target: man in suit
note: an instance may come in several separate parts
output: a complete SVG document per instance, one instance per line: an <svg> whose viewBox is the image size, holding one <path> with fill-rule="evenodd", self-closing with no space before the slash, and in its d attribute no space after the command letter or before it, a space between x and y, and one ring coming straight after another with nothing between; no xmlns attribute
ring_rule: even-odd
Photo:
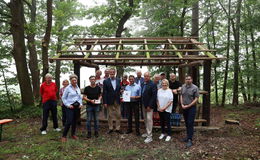
<svg viewBox="0 0 260 160"><path fill-rule="evenodd" d="M135 79L135 83L141 86L141 85L144 81L144 78L142 76L142 72L139 70L137 71L136 72L137 77Z"/></svg>
<svg viewBox="0 0 260 160"><path fill-rule="evenodd" d="M106 133L111 134L113 131L113 119L116 119L116 132L120 134L122 134L122 132L120 130L121 110L120 112L120 89L121 91L120 83L120 79L119 79L115 77L116 71L115 69L110 69L109 76L109 78L103 81L103 101L104 107L108 109L108 119L109 131Z"/></svg>
<svg viewBox="0 0 260 160"><path fill-rule="evenodd" d="M151 73L148 72L144 73L144 81L141 86L142 90L142 95L141 93L142 101L142 105L144 112L144 118L145 122L146 130L147 133L143 134L142 137L146 138L144 142L146 143L150 143L153 139L152 138L153 118L153 109L156 108L157 89L157 87L150 79L150 74Z"/></svg>
<svg viewBox="0 0 260 160"><path fill-rule="evenodd" d="M135 83L141 87L141 85L144 81L144 78L142 76L142 72L139 70L136 71ZM141 117L139 118L143 119L144 118L143 115L143 110L142 105L140 100L139 105L141 113L140 115Z"/></svg>

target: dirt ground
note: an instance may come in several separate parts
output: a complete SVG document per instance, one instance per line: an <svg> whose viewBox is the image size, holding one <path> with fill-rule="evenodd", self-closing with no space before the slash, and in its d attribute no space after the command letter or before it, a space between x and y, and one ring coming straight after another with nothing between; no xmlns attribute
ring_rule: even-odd
<svg viewBox="0 0 260 160"><path fill-rule="evenodd" d="M40 118L32 119L17 119L15 122L5 126L3 136L4 140L0 144L0 160L31 159L106 159L145 159L149 160L158 159L194 159L198 160L205 159L235 159L260 160L260 107L231 107L221 108L212 108L211 113L211 126L217 126L221 129L213 131L203 131L195 132L194 139L194 144L190 149L185 148L185 144L180 141L185 135L185 131L178 132L174 132L171 142L166 142L158 139L160 132L158 129L153 131L153 142L144 145L142 137L138 137L133 134L127 135L126 134L120 135L114 133L111 135L106 135L107 125L102 124L100 128L100 136L97 138L86 139L86 134L85 123L79 128L77 133L79 137L78 141L69 139L68 143L63 145L60 141L61 134L50 130L46 136L42 136L39 132L40 122ZM225 119L233 119L239 121L240 125L225 124ZM122 129L126 132L126 126ZM49 127L52 127L51 121ZM144 132L144 128L140 131Z"/></svg>

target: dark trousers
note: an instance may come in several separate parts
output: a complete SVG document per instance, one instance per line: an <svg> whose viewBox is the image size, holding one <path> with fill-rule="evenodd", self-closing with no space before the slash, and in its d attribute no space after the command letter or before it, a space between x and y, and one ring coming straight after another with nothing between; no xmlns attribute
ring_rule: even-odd
<svg viewBox="0 0 260 160"><path fill-rule="evenodd" d="M123 118L127 118L128 116L127 108L125 104L126 103L121 103L121 117Z"/></svg>
<svg viewBox="0 0 260 160"><path fill-rule="evenodd" d="M66 137L68 132L71 126L71 134L72 136L75 135L76 130L76 126L78 117L76 116L78 116L78 112L80 112L79 108L75 108L71 109L70 108L66 108L66 120L65 127L63 133L63 137Z"/></svg>
<svg viewBox="0 0 260 160"><path fill-rule="evenodd" d="M172 113L176 113L177 105L178 107L178 102L173 102L172 109Z"/></svg>
<svg viewBox="0 0 260 160"><path fill-rule="evenodd" d="M62 108L62 125L65 126L66 120L66 107L63 103Z"/></svg>
<svg viewBox="0 0 260 160"><path fill-rule="evenodd" d="M135 121L135 125L136 131L137 133L141 132L139 130L140 126L139 128L140 124L139 119L139 102L127 102L125 103L124 103L127 109L128 117L128 130L131 131L132 131L132 116L134 112Z"/></svg>
<svg viewBox="0 0 260 160"><path fill-rule="evenodd" d="M53 122L53 128L58 128L57 110L57 101L53 100L50 100L46 102L43 105L43 111L42 126L40 130L42 131L46 130L46 129L48 125L49 110L50 111L51 111Z"/></svg>
<svg viewBox="0 0 260 160"><path fill-rule="evenodd" d="M183 114L185 122L186 130L187 134L187 138L191 140L192 140L193 135L194 131L194 123L196 112L196 106L193 106L187 109L183 110Z"/></svg>
<svg viewBox="0 0 260 160"><path fill-rule="evenodd" d="M159 112L160 120L161 127L162 133L163 134L165 134L166 133L165 130L165 124L167 125L167 134L170 136L171 136L172 132L171 134L171 130L170 117L171 113L167 112L163 111L165 112Z"/></svg>
<svg viewBox="0 0 260 160"><path fill-rule="evenodd" d="M98 114L100 106L98 105L92 106L94 105L87 105L86 109L87 115L87 119L86 124L88 132L91 132L91 122L93 118L94 124L94 129L96 133L99 129L99 119Z"/></svg>

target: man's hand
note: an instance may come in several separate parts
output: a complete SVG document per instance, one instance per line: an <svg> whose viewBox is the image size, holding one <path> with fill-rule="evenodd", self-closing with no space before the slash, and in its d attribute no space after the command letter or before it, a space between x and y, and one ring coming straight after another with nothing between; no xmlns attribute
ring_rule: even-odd
<svg viewBox="0 0 260 160"><path fill-rule="evenodd" d="M73 109L74 107L75 106L71 105L67 108Z"/></svg>
<svg viewBox="0 0 260 160"><path fill-rule="evenodd" d="M182 103L182 109L186 109L190 107L187 105L183 105Z"/></svg>
<svg viewBox="0 0 260 160"><path fill-rule="evenodd" d="M173 94L177 94L178 93L177 89L174 89L172 90Z"/></svg>
<svg viewBox="0 0 260 160"><path fill-rule="evenodd" d="M107 108L107 104L103 104L105 108Z"/></svg>
<svg viewBox="0 0 260 160"><path fill-rule="evenodd" d="M149 112L152 110L151 107L147 106L146 111Z"/></svg>
<svg viewBox="0 0 260 160"><path fill-rule="evenodd" d="M95 104L95 100L91 100L89 101L93 104Z"/></svg>
<svg viewBox="0 0 260 160"><path fill-rule="evenodd" d="M79 109L83 108L83 105L81 105L80 104Z"/></svg>

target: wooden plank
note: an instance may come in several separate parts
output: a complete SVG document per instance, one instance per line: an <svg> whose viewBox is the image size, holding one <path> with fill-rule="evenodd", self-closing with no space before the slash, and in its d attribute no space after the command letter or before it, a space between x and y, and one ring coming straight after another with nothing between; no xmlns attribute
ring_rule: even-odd
<svg viewBox="0 0 260 160"><path fill-rule="evenodd" d="M170 45L168 44L181 45L188 45L195 44L191 42L186 41L180 42L165 43L161 41L158 42L147 42L147 44L155 45L158 44L166 44ZM93 40L93 42L89 41L91 42L77 43L78 42L74 43L66 43L65 45L71 46L74 45L76 46L81 45L81 46L84 45L91 45L95 43ZM98 42L97 45L119 45L119 43L117 42ZM145 43L140 41L139 43L139 41L135 43L133 42L123 42L123 44L128 45L144 45ZM197 42L199 43L195 43L196 44L202 45L205 43Z"/></svg>
<svg viewBox="0 0 260 160"><path fill-rule="evenodd" d="M1 121L0 119L0 124L4 124L9 123L13 121L13 119L2 119Z"/></svg>

